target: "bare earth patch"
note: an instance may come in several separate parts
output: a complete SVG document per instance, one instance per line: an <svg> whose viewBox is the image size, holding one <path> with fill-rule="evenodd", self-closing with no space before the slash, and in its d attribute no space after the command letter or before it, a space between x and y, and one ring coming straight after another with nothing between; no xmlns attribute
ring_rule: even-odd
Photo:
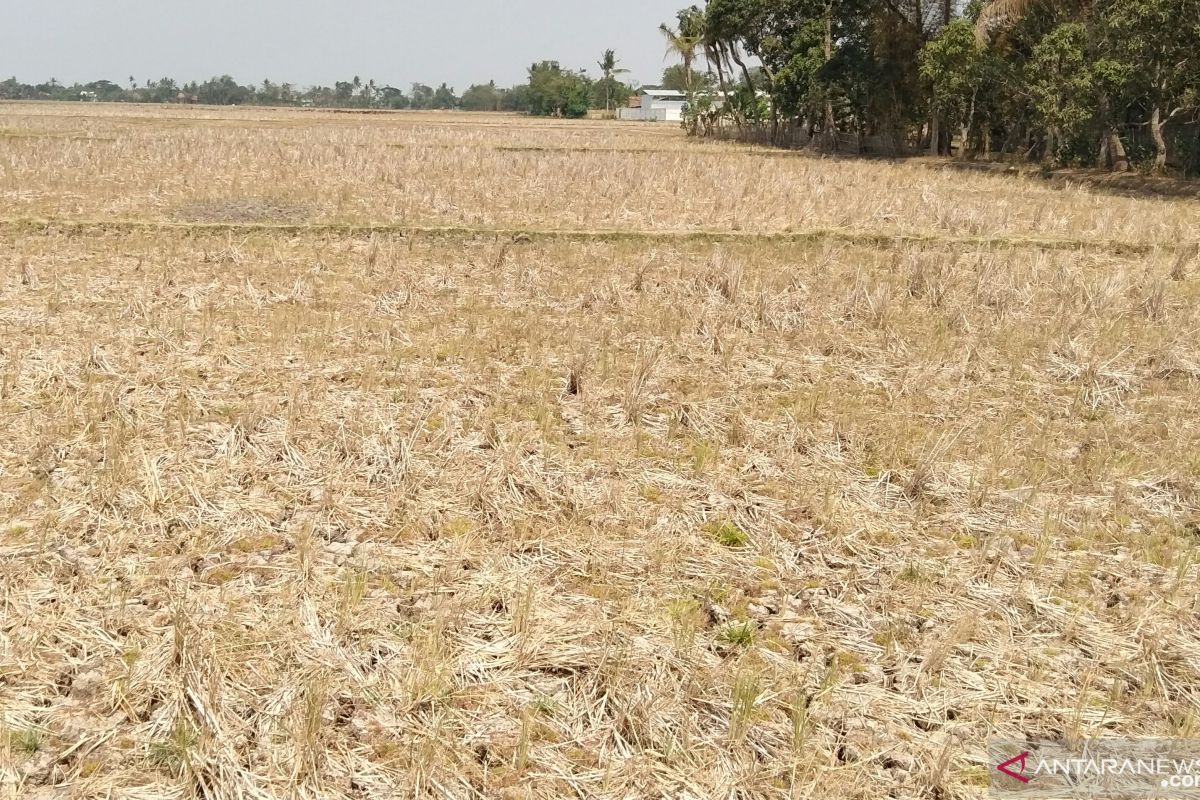
<svg viewBox="0 0 1200 800"><path fill-rule="evenodd" d="M306 205L278 199L257 197L216 199L184 204L174 210L174 218L180 221L202 223L268 223L297 224L307 221L312 215L312 210Z"/></svg>

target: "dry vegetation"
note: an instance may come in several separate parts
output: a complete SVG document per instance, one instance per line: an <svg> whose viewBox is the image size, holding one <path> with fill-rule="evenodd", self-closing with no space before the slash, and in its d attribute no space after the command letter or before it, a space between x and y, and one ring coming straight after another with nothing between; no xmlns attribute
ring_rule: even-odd
<svg viewBox="0 0 1200 800"><path fill-rule="evenodd" d="M1012 178L881 163L822 160L689 142L669 128L476 117L0 105L0 767L0 797L642 798L981 797L988 735L1200 735L1198 326L1200 212L1194 202L1117 198Z"/></svg>

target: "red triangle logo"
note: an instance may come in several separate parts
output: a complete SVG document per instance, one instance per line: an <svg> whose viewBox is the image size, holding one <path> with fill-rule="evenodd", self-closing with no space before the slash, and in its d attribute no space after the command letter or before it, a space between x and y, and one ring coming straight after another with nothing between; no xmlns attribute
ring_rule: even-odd
<svg viewBox="0 0 1200 800"><path fill-rule="evenodd" d="M1029 783L1030 779L1023 774L1025 770L1027 758L1031 755L1026 751L1013 758L1006 761L1000 764L996 767L998 771L1023 783ZM1016 771L1011 768L1019 764L1019 771Z"/></svg>

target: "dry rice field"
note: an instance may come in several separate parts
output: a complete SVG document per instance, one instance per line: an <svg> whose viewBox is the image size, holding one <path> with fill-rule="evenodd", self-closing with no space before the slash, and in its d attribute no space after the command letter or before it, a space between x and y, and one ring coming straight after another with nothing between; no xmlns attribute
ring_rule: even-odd
<svg viewBox="0 0 1200 800"><path fill-rule="evenodd" d="M1200 261L1200 204L1128 197L918 164L828 159L688 140L674 126L525 120L517 117L5 104L0 116L0 798L978 798L987 794L987 737L1200 736Z"/></svg>

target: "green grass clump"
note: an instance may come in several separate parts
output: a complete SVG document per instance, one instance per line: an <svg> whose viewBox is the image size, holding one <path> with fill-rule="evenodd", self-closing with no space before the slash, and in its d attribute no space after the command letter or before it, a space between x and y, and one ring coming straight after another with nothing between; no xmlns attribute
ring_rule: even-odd
<svg viewBox="0 0 1200 800"><path fill-rule="evenodd" d="M33 729L14 730L11 734L11 740L12 746L16 751L28 754L34 754L40 750L42 745L40 733Z"/></svg>
<svg viewBox="0 0 1200 800"><path fill-rule="evenodd" d="M750 647L754 641L754 625L750 622L734 622L724 628L719 635L720 640L726 644L741 647Z"/></svg>
<svg viewBox="0 0 1200 800"><path fill-rule="evenodd" d="M719 523L710 524L706 529L712 534L721 545L731 548L742 548L748 546L751 540L747 533L731 522L726 520Z"/></svg>

